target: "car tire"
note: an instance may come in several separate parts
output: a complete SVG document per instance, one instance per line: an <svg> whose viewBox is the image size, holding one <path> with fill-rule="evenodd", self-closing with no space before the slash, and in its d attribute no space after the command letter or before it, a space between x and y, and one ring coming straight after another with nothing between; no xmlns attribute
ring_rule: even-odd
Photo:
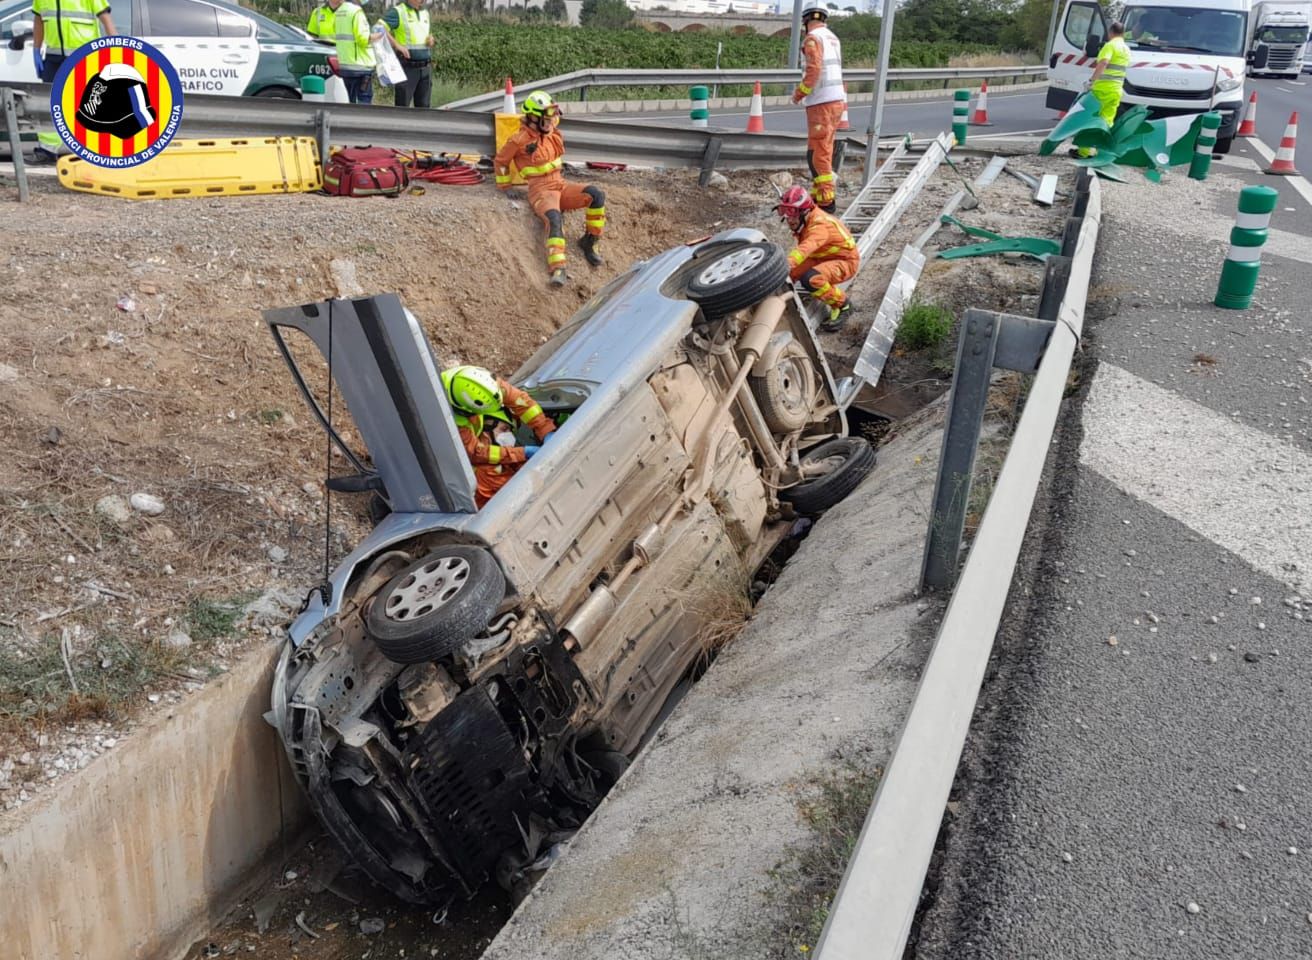
<svg viewBox="0 0 1312 960"><path fill-rule="evenodd" d="M489 552L476 546L442 546L397 574L372 597L366 616L366 629L383 654L394 662L406 664L424 663L449 655L485 628L505 596L505 577Z"/></svg>
<svg viewBox="0 0 1312 960"><path fill-rule="evenodd" d="M1230 137L1218 139L1213 148L1213 153L1224 155L1230 153L1234 137Z"/></svg>
<svg viewBox="0 0 1312 960"><path fill-rule="evenodd" d="M253 94L256 98L298 100L301 99L299 93L287 87L280 86L265 87Z"/></svg>
<svg viewBox="0 0 1312 960"><path fill-rule="evenodd" d="M602 750L584 754L583 759L600 775L603 793L609 791L618 781L631 764L630 758L621 752L612 750Z"/></svg>
<svg viewBox="0 0 1312 960"><path fill-rule="evenodd" d="M821 476L780 491L780 498L791 504L797 513L810 516L816 515L840 502L853 491L876 465L875 449L862 437L844 437L827 441L807 452L801 459L802 464L823 462L831 459L835 461L832 469Z"/></svg>
<svg viewBox="0 0 1312 960"><path fill-rule="evenodd" d="M816 370L811 357L800 343L793 339L782 349L776 361L763 376L749 378L751 389L763 416L773 433L788 434L800 429L810 420L816 393Z"/></svg>
<svg viewBox="0 0 1312 960"><path fill-rule="evenodd" d="M687 286L687 297L701 306L707 317L716 318L753 306L786 285L788 278L788 265L783 251L775 244L765 241L738 246L725 251L697 268Z"/></svg>

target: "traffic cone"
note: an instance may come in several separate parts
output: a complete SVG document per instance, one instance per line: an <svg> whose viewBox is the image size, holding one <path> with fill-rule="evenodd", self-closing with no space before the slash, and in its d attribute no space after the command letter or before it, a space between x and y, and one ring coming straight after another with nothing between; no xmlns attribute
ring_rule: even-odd
<svg viewBox="0 0 1312 960"><path fill-rule="evenodd" d="M846 131L851 129L848 113L847 95L847 86L844 82L843 87L845 96L844 97L842 114L837 125L836 130L841 131Z"/></svg>
<svg viewBox="0 0 1312 960"><path fill-rule="evenodd" d="M1295 145L1297 134L1298 112L1292 113L1271 166L1265 173L1280 175L1299 175L1294 165Z"/></svg>
<svg viewBox="0 0 1312 960"><path fill-rule="evenodd" d="M1236 134L1237 137L1254 138L1258 136L1255 125L1257 105L1257 92L1255 91L1251 94L1240 125Z"/></svg>
<svg viewBox="0 0 1312 960"><path fill-rule="evenodd" d="M970 122L971 125L982 126L992 125L987 116L987 80L983 80L975 110Z"/></svg>
<svg viewBox="0 0 1312 960"><path fill-rule="evenodd" d="M749 116L746 132L751 133L763 133L764 129L761 88L760 81L755 81L751 102Z"/></svg>
<svg viewBox="0 0 1312 960"><path fill-rule="evenodd" d="M505 86L502 113L507 114L513 114L517 112L515 105L514 90L511 78L507 77L505 82Z"/></svg>

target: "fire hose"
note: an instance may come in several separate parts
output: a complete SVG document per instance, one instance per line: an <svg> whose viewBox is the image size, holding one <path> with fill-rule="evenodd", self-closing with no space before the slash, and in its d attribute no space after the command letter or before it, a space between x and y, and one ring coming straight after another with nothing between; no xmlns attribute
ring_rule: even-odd
<svg viewBox="0 0 1312 960"><path fill-rule="evenodd" d="M437 155L420 151L410 152L398 152L398 155L407 168L411 181L452 185L475 185L483 183L486 176L473 165L462 160L456 155L444 153Z"/></svg>

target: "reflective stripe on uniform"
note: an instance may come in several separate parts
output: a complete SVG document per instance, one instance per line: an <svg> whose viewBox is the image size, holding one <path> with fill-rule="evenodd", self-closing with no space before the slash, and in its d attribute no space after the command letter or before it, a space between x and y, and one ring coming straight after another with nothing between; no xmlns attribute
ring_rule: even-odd
<svg viewBox="0 0 1312 960"><path fill-rule="evenodd" d="M798 88L803 94L808 95L812 93L812 88L803 83L798 82Z"/></svg>
<svg viewBox="0 0 1312 960"><path fill-rule="evenodd" d="M535 404L518 414L519 419L523 422L527 423L539 416L543 415L543 409L539 404Z"/></svg>
<svg viewBox="0 0 1312 960"><path fill-rule="evenodd" d="M801 250L795 247L788 255L789 260L795 265L799 265L805 260L805 256Z"/></svg>
<svg viewBox="0 0 1312 960"><path fill-rule="evenodd" d="M549 266L567 261L565 252L566 242L563 237L548 237L546 242L547 248L547 261Z"/></svg>
<svg viewBox="0 0 1312 960"><path fill-rule="evenodd" d="M590 207L585 210L585 226L601 229L606 225L605 207L593 208Z"/></svg>
<svg viewBox="0 0 1312 960"><path fill-rule="evenodd" d="M510 174L505 174L497 173L495 176L495 181L497 185L510 184L512 177Z"/></svg>
<svg viewBox="0 0 1312 960"><path fill-rule="evenodd" d="M557 157L557 158L545 164L521 168L520 172L522 176L526 177L541 176L559 170L563 165L563 157Z"/></svg>
<svg viewBox="0 0 1312 960"><path fill-rule="evenodd" d="M490 445L487 449L487 459L489 463L495 465L500 463L502 459L502 448L497 445Z"/></svg>
<svg viewBox="0 0 1312 960"><path fill-rule="evenodd" d="M827 174L822 174L818 175L813 178L813 183L818 184L834 181L836 178L836 174L832 173Z"/></svg>

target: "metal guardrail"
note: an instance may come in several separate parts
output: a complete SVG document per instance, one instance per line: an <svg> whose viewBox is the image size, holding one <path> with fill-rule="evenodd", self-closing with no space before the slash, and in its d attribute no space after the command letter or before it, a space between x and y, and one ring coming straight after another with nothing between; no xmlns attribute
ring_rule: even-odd
<svg viewBox="0 0 1312 960"><path fill-rule="evenodd" d="M759 81L763 84L795 84L801 75L797 69L628 69L594 68L516 85L517 90L542 90L553 95L593 87L616 86L667 86L749 84ZM893 68L887 71L888 82L909 80L940 81L962 79L1046 78L1048 69L1046 65L1030 66L941 68ZM493 111L502 106L504 91L496 91L452 102L447 108L455 110ZM876 83L879 72L873 68L843 69L844 80L849 84Z"/></svg>
<svg viewBox="0 0 1312 960"><path fill-rule="evenodd" d="M180 136L191 137L318 136L321 142L386 145L406 149L482 154L491 153L494 143L494 115L484 112L449 110L423 110L370 105L332 104L246 97L194 96L187 99L179 132ZM743 169L779 169L801 167L805 153L804 134L751 134L702 128L668 128L621 122L569 118L563 128L570 161L605 161L640 165ZM5 84L29 94L28 115L49 117L49 86L42 84Z"/></svg>
<svg viewBox="0 0 1312 960"><path fill-rule="evenodd" d="M1027 525L1017 520L1030 514L1050 444L1082 324L1101 212L1100 188L1096 180L1091 185L1066 286L1055 324L984 517L926 665L910 711L872 805L814 954L819 960L902 960L933 850Z"/></svg>

